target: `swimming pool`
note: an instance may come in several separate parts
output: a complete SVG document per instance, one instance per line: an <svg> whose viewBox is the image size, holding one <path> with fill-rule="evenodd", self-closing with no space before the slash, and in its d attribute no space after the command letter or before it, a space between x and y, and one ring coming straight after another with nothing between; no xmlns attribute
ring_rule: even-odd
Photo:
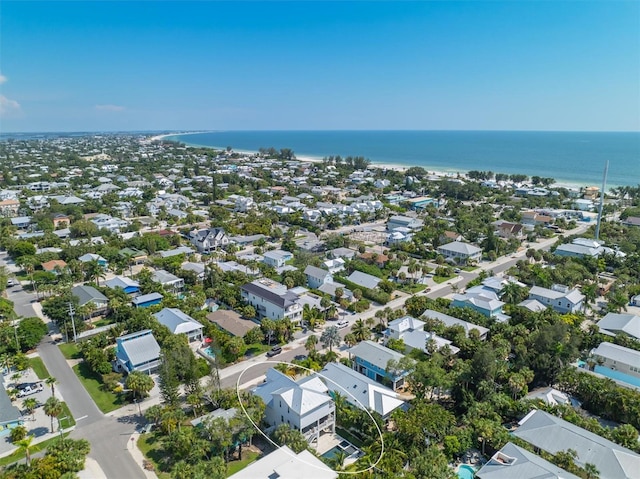
<svg viewBox="0 0 640 479"><path fill-rule="evenodd" d="M213 351L211 346L206 347L208 348L203 349L203 352L208 356L212 358L216 357L215 356L215 354Z"/></svg>
<svg viewBox="0 0 640 479"><path fill-rule="evenodd" d="M604 376L636 387L640 387L640 378L635 377L621 372L616 370L613 370L603 366L596 365L593 371Z"/></svg>
<svg viewBox="0 0 640 479"><path fill-rule="evenodd" d="M322 453L322 457L329 459L333 458L338 452L344 452L348 457L358 452L358 449L347 441L343 440L342 442L332 448L328 451L323 454Z"/></svg>
<svg viewBox="0 0 640 479"><path fill-rule="evenodd" d="M471 466L466 464L462 464L461 466L460 464L457 474L459 479L474 479L475 474L475 470L476 469Z"/></svg>

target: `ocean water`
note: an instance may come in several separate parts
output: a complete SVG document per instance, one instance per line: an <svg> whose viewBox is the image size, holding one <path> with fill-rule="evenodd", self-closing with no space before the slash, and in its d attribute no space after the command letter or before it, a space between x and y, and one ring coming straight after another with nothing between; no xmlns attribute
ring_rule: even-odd
<svg viewBox="0 0 640 479"><path fill-rule="evenodd" d="M430 171L463 172L471 170L482 170L497 173L520 174L555 178L558 183L581 185L601 185L605 162L609 159L608 188L616 186L635 186L640 184L640 132L544 132L460 131L220 131L214 132L174 135L167 138L190 145L223 148L230 146L239 151L257 151L260 147L290 148L299 156L319 158L332 155L349 156L363 156L376 163L404 166L421 166Z"/></svg>

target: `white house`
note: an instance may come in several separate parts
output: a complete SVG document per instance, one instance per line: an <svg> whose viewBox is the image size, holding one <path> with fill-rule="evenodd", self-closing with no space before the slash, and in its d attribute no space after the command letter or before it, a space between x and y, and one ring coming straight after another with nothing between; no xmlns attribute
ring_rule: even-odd
<svg viewBox="0 0 640 479"><path fill-rule="evenodd" d="M305 268L304 273L307 278L307 283L310 288L316 289L322 285L326 283L333 282L333 275L329 271L310 265Z"/></svg>
<svg viewBox="0 0 640 479"><path fill-rule="evenodd" d="M535 286L531 288L528 299L534 299L547 306L551 306L556 311L562 313L570 313L582 311L585 297L578 289L570 289L566 286L560 285L553 285L551 289Z"/></svg>
<svg viewBox="0 0 640 479"><path fill-rule="evenodd" d="M328 362L320 372L322 378L330 390L341 395L351 404L356 407L377 412L384 420L388 419L392 412L397 409L406 407L406 403L391 389L340 363Z"/></svg>
<svg viewBox="0 0 640 479"><path fill-rule="evenodd" d="M263 256L263 261L264 263L277 269L282 267L289 261L293 258L293 253L288 251L280 250L272 250L264 253Z"/></svg>
<svg viewBox="0 0 640 479"><path fill-rule="evenodd" d="M265 414L265 421L270 427L274 428L282 424L286 424L299 431L311 445L317 444L322 432L335 432L335 405L328 392L327 386L316 376L308 376L296 381L273 368L266 371L266 381L253 389L252 393L260 397L266 405Z"/></svg>
<svg viewBox="0 0 640 479"><path fill-rule="evenodd" d="M438 247L437 252L446 258L444 259L449 259L457 263L462 264L468 263L470 261L480 261L482 254L482 249L470 244L458 241L454 241Z"/></svg>
<svg viewBox="0 0 640 479"><path fill-rule="evenodd" d="M165 308L154 314L154 316L160 324L168 327L173 334L185 334L190 342L198 340L203 341L203 325L180 310L176 308Z"/></svg>
<svg viewBox="0 0 640 479"><path fill-rule="evenodd" d="M384 331L384 337L385 345L390 339L403 340L407 350L418 349L429 354L429 345L432 345L436 350L446 346L449 348L452 354L458 354L459 348L453 346L451 341L438 336L435 333L424 331L425 322L417 319L411 316L406 315L388 323L387 330Z"/></svg>
<svg viewBox="0 0 640 479"><path fill-rule="evenodd" d="M301 321L303 308L299 302L299 296L291 291L287 290L286 286L266 278L263 278L246 284L241 287L241 296L243 300L253 306L260 318L278 319L287 318L296 323Z"/></svg>
<svg viewBox="0 0 640 479"><path fill-rule="evenodd" d="M601 332L608 335L625 334L637 340L640 340L640 316L631 314L607 313L597 324Z"/></svg>
<svg viewBox="0 0 640 479"><path fill-rule="evenodd" d="M486 340L489 329L442 313L428 309L422 314L423 318L435 319L443 323L446 327L461 326L465 331L467 338L472 330L477 331L480 340Z"/></svg>
<svg viewBox="0 0 640 479"><path fill-rule="evenodd" d="M161 284L164 288L173 292L177 292L181 291L184 287L184 280L172 274L165 270L157 270L152 273L152 279L153 281Z"/></svg>
<svg viewBox="0 0 640 479"><path fill-rule="evenodd" d="M192 245L196 247L200 253L209 253L230 243L230 241L223 228L211 228L207 229L190 231L189 235L189 239Z"/></svg>
<svg viewBox="0 0 640 479"><path fill-rule="evenodd" d="M89 220L96 225L100 229L104 228L113 233L119 233L123 229L127 227L129 223L125 220L119 219L106 214L99 214L95 216Z"/></svg>
<svg viewBox="0 0 640 479"><path fill-rule="evenodd" d="M387 230L390 232L397 228L403 227L412 230L420 230L424 225L423 221L419 219L401 215L397 215L389 218L387 225Z"/></svg>
<svg viewBox="0 0 640 479"><path fill-rule="evenodd" d="M229 476L229 479L296 479L301 478L324 479L338 479L338 473L334 471L325 464L308 450L304 450L296 455L288 446L284 445L258 460L250 464L246 467L233 475Z"/></svg>

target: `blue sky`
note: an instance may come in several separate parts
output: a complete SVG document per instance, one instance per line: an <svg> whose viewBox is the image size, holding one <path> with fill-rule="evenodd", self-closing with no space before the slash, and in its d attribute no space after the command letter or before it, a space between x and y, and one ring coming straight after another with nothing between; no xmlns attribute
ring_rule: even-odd
<svg viewBox="0 0 640 479"><path fill-rule="evenodd" d="M640 1L541 1L309 2L171 2L167 1L123 2L15 2L3 0L0 7L0 130L5 131L206 130L339 129L554 130L640 131Z"/></svg>

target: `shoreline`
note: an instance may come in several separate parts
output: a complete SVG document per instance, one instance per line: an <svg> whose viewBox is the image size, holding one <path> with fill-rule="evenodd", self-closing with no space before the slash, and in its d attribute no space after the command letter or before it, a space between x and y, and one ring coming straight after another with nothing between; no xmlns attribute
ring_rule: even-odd
<svg viewBox="0 0 640 479"><path fill-rule="evenodd" d="M458 176L462 179L468 180L467 173L474 170L467 170L460 168L441 169L442 167L436 167L425 165L410 165L399 163L377 162L369 160L371 168L404 172L413 167L421 167L430 175L445 178L457 178ZM601 189L601 183L583 182L562 178L554 178L555 182L548 187L555 188L580 189L590 186L595 186ZM193 131L195 132L174 133L159 135L151 138L155 140L160 140L171 137L183 136L204 133L210 133L216 131ZM199 144L178 140L168 140L181 143L188 147L207 148L216 150L225 151L226 147ZM322 163L322 157L296 154L296 159L303 162ZM236 153L250 155L257 154L260 152L253 150L247 150L233 149L232 151ZM617 185L608 184L608 191L619 186ZM530 178L535 175L522 173ZM496 171L494 174L503 172ZM509 175L513 173L503 173Z"/></svg>

